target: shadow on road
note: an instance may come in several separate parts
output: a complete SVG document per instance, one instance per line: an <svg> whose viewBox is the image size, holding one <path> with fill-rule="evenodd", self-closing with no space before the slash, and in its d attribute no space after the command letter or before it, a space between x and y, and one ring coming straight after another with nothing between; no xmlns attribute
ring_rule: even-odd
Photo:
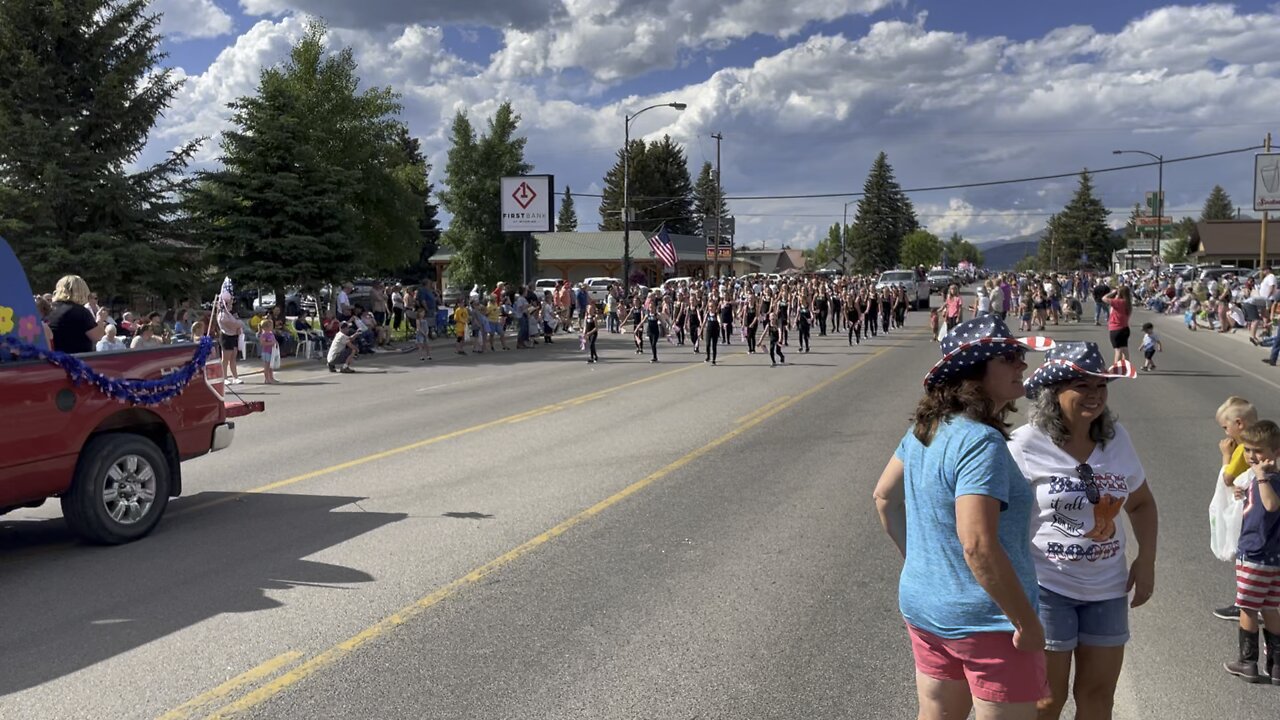
<svg viewBox="0 0 1280 720"><path fill-rule="evenodd" d="M95 547L76 543L61 520L5 522L0 538L0 581L5 597L0 633L0 696L31 688L132 650L224 613L254 612L283 606L281 592L297 586L319 586L343 593L352 584L374 581L367 573L350 568L302 559L404 518L404 514L363 512L354 504L363 498L284 494L255 494L236 498L234 493L207 492L174 500L171 510L223 501L210 507L165 520L149 538L121 547Z"/></svg>

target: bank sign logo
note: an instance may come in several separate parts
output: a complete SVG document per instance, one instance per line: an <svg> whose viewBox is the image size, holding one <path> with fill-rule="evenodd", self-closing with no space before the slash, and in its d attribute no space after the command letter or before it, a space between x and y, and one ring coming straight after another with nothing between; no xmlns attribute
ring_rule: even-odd
<svg viewBox="0 0 1280 720"><path fill-rule="evenodd" d="M555 196L554 175L535 175L508 176L500 178L499 197L500 201L501 227L502 232L551 232L554 228Z"/></svg>
<svg viewBox="0 0 1280 720"><path fill-rule="evenodd" d="M519 204L522 209L528 209L529 205L537 198L537 192L526 182L521 182L520 184L512 194L513 199Z"/></svg>

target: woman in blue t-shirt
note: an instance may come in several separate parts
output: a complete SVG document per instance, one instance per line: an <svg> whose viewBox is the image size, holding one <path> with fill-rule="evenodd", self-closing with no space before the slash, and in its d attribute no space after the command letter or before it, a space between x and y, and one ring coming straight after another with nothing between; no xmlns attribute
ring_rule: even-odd
<svg viewBox="0 0 1280 720"><path fill-rule="evenodd" d="M1014 339L1001 319L986 316L959 323L942 341L943 358L925 376L926 390L916 409L913 423L882 473L874 493L882 524L905 558L899 589L900 609L907 624L914 655L921 718L965 717L974 705L978 717L1035 718L1037 701L1047 697L1044 632L1036 612L1037 586L1030 546L1029 523L1034 497L1007 449L1008 427L1005 418L1015 400L1022 397L1026 350L1045 350L1053 344L1045 338Z"/></svg>

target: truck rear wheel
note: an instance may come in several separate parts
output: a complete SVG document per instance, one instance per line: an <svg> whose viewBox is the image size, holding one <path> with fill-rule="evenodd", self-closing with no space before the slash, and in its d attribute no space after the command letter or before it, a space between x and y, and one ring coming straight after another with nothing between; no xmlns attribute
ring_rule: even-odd
<svg viewBox="0 0 1280 720"><path fill-rule="evenodd" d="M60 500L66 522L73 532L90 542L100 544L119 544L143 537L156 527L167 506L170 487L170 468L164 455L151 439L131 433L107 433L91 439L82 451L71 488Z"/></svg>

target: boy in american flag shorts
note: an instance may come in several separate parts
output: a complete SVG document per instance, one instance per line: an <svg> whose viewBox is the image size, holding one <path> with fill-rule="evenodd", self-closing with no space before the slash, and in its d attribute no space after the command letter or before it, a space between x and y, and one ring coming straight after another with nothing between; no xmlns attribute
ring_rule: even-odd
<svg viewBox="0 0 1280 720"><path fill-rule="evenodd" d="M1240 538L1237 547L1237 604L1240 608L1239 621L1239 656L1237 661L1223 664L1226 671L1249 682L1262 682L1280 686L1280 553L1280 475L1276 467L1276 459L1280 452L1280 426L1265 420L1251 425L1239 435L1252 475L1245 494ZM1267 654L1265 672L1259 672L1259 614L1261 614Z"/></svg>

